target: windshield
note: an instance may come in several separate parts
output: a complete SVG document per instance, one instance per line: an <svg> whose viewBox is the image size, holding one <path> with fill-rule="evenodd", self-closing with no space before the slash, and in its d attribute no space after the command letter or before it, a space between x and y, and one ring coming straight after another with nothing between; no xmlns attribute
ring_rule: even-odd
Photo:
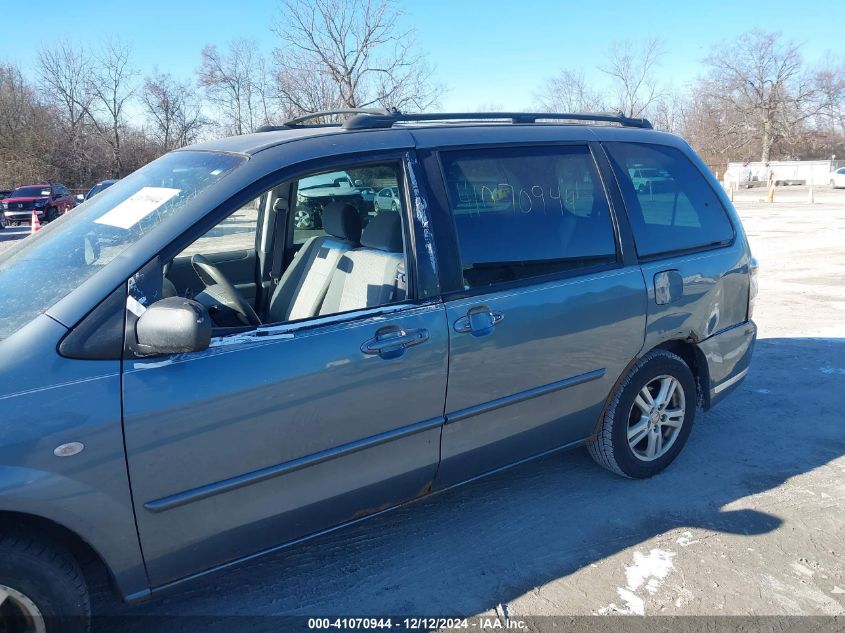
<svg viewBox="0 0 845 633"><path fill-rule="evenodd" d="M199 151L181 151L166 155L116 183L64 216L0 255L0 340L7 337L34 318L44 312L169 217L179 212L189 200L230 172L243 161L243 157Z"/></svg>
<svg viewBox="0 0 845 633"><path fill-rule="evenodd" d="M88 192L85 196L85 201L112 185L118 181L103 181L93 186Z"/></svg>
<svg viewBox="0 0 845 633"><path fill-rule="evenodd" d="M10 198L23 197L44 197L50 195L50 189L38 186L26 186L14 190L9 196Z"/></svg>

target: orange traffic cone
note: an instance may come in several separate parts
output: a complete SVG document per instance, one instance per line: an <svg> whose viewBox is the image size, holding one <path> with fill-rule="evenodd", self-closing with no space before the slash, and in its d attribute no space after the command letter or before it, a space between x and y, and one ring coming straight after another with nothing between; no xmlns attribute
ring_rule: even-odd
<svg viewBox="0 0 845 633"><path fill-rule="evenodd" d="M30 234L34 234L36 231L40 230L41 226L36 212L34 209L32 213L31 226L31 230Z"/></svg>

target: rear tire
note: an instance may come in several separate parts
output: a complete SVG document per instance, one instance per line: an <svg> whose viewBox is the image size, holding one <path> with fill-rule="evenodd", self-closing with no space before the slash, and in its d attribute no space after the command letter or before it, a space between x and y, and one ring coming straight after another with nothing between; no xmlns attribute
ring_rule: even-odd
<svg viewBox="0 0 845 633"><path fill-rule="evenodd" d="M48 540L29 535L22 530L0 533L0 631L12 633L27 633L45 631L49 633L85 633L89 630L90 616L90 600L84 576L75 558L63 548Z"/></svg>
<svg viewBox="0 0 845 633"><path fill-rule="evenodd" d="M588 443L588 452L598 464L619 475L631 478L648 478L660 472L674 461L686 442L693 425L697 398L696 384L691 370L680 357L666 350L656 349L641 358L617 386L609 399L597 433Z"/></svg>

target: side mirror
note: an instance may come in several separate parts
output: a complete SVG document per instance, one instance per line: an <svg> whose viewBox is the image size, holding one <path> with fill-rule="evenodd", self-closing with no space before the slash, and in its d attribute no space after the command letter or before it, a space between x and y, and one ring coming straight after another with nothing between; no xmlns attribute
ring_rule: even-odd
<svg viewBox="0 0 845 633"><path fill-rule="evenodd" d="M210 317L205 307L199 302L181 297L168 297L155 302L140 316L136 324L137 350L144 355L168 354L198 351L208 348L211 337L212 326Z"/></svg>

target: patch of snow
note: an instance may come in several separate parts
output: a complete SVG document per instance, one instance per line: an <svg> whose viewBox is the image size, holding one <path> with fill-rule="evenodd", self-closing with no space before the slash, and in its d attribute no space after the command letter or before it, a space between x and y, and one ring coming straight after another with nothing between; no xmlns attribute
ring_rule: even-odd
<svg viewBox="0 0 845 633"><path fill-rule="evenodd" d="M689 531L685 531L675 542L683 547L684 547L701 542L697 539L693 539L693 534Z"/></svg>
<svg viewBox="0 0 845 633"><path fill-rule="evenodd" d="M798 562L794 562L790 564L792 568L796 573L806 576L813 576L815 572L804 565Z"/></svg>
<svg viewBox="0 0 845 633"><path fill-rule="evenodd" d="M623 608L612 603L608 606L598 610L599 615L606 615L612 613L639 615L645 615L645 604L643 598L636 593L641 587L645 587L646 592L652 595L656 593L672 569L675 552L654 548L646 555L638 551L633 553L633 564L625 568L626 586L617 589L618 594L625 604Z"/></svg>
<svg viewBox="0 0 845 633"><path fill-rule="evenodd" d="M845 375L845 368L831 367L819 367L819 371L827 375Z"/></svg>
<svg viewBox="0 0 845 633"><path fill-rule="evenodd" d="M170 365L174 363L174 358L169 358L161 361L151 362L146 362L142 361L133 363L133 369L140 370L152 369L157 368L164 367Z"/></svg>

